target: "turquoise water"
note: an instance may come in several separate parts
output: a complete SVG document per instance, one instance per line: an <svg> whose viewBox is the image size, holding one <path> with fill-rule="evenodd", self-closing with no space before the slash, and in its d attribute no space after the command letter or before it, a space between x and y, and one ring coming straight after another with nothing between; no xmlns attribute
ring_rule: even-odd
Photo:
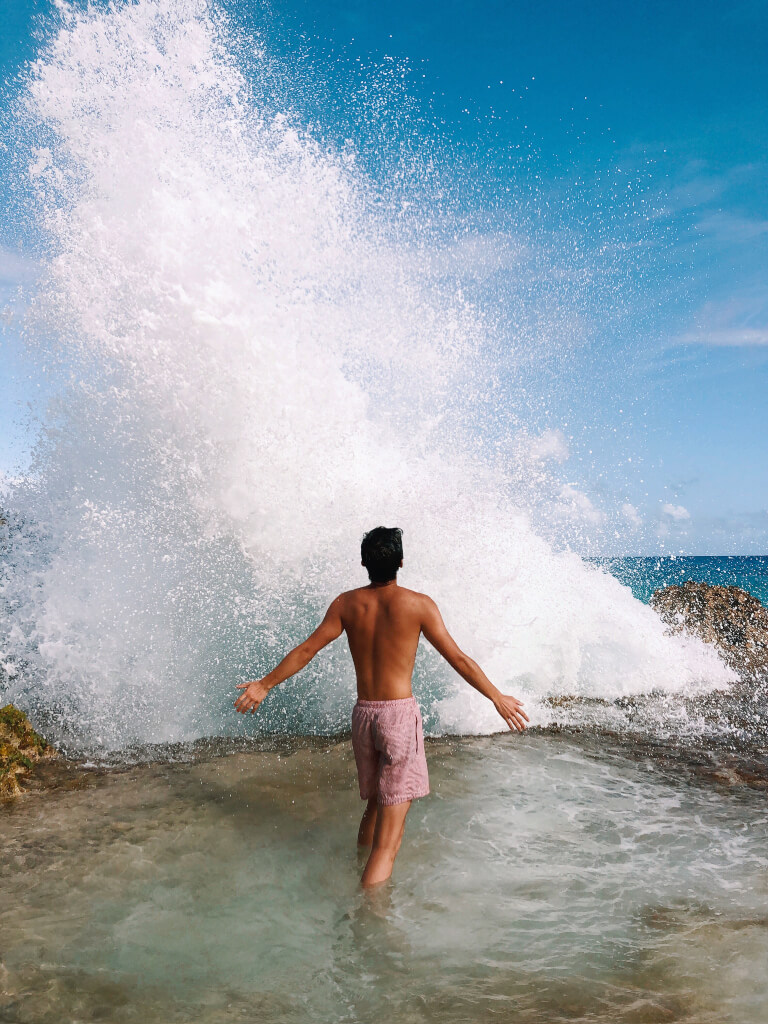
<svg viewBox="0 0 768 1024"><path fill-rule="evenodd" d="M752 556L630 556L617 558L593 559L595 563L602 566L624 584L630 587L635 597L647 603L655 590L671 585L678 585L688 581L698 581L725 586L735 585L749 592L759 599L764 605L768 606L768 555Z"/></svg>
<svg viewBox="0 0 768 1024"><path fill-rule="evenodd" d="M233 751L214 758L201 749L176 752L177 760L99 775L89 767L78 768L81 789L31 794L12 809L1 809L0 933L3 941L0 1018L9 1024L66 1024L83 1021L152 1024L194 1020L198 1024L321 1024L386 1020L404 1024L556 1024L567 1021L585 1024L764 1024L768 1010L767 978L768 821L764 790L695 777L603 742L542 733L427 742L433 794L413 805L392 883L368 895L357 889L361 863L353 846L361 808L348 741L294 741L274 750Z"/></svg>

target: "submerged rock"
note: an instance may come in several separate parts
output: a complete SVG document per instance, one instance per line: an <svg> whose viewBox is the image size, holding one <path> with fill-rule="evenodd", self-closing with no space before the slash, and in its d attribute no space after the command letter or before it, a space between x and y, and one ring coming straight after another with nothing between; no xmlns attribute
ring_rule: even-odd
<svg viewBox="0 0 768 1024"><path fill-rule="evenodd" d="M43 757L57 757L57 751L33 729L26 715L11 703L0 709L0 799L11 799L23 792L17 777L32 770L36 761Z"/></svg>
<svg viewBox="0 0 768 1024"><path fill-rule="evenodd" d="M768 678L768 611L755 596L735 586L721 586L689 581L681 585L672 585L656 591L649 603L668 626L671 633L687 632L717 647L724 661L746 681Z"/></svg>

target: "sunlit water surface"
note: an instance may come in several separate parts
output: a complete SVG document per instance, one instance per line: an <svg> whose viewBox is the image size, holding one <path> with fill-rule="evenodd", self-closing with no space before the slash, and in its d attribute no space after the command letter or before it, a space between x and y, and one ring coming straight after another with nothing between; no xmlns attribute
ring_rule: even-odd
<svg viewBox="0 0 768 1024"><path fill-rule="evenodd" d="M119 772L81 767L57 793L31 792L16 806L1 810L4 842L0 895L3 966L0 1019L11 1022L114 1021L412 1021L706 1021L764 1024L768 1011L767 818L764 791L699 782L601 748L600 741L550 734L431 741L428 749L433 795L413 806L392 883L369 895L358 890L360 864L354 841L360 806L348 741L274 740L270 749L135 766Z"/></svg>

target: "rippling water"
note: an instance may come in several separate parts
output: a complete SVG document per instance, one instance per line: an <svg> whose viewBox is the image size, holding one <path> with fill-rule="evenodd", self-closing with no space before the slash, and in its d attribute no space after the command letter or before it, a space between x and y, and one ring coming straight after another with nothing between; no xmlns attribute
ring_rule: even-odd
<svg viewBox="0 0 768 1024"><path fill-rule="evenodd" d="M733 788L639 759L598 741L542 734L428 742L433 794L414 805L391 885L367 895L356 888L360 864L353 844L360 807L348 743L286 740L269 749L212 753L178 747L175 762L149 763L118 772L82 767L57 792L29 794L24 805L3 812L4 844L0 899L5 971L0 1006L2 1020L24 1022L90 1020L162 1022L167 1020L305 1022L390 1020L399 1021L594 1021L615 1024L666 1021L764 1023L768 1009L767 822L764 788Z"/></svg>

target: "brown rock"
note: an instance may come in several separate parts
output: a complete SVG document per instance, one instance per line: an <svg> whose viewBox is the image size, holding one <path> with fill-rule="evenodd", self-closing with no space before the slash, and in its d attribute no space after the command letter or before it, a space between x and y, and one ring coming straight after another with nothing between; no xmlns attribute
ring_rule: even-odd
<svg viewBox="0 0 768 1024"><path fill-rule="evenodd" d="M0 799L11 799L23 792L19 784L18 776L31 771L35 762L44 757L57 756L57 751L44 740L32 727L26 715L11 703L0 709Z"/></svg>
<svg viewBox="0 0 768 1024"><path fill-rule="evenodd" d="M686 632L716 646L725 662L745 680L754 680L768 677L768 611L755 596L735 586L718 586L689 581L680 586L674 585L655 591L649 603L668 626L670 633Z"/></svg>

